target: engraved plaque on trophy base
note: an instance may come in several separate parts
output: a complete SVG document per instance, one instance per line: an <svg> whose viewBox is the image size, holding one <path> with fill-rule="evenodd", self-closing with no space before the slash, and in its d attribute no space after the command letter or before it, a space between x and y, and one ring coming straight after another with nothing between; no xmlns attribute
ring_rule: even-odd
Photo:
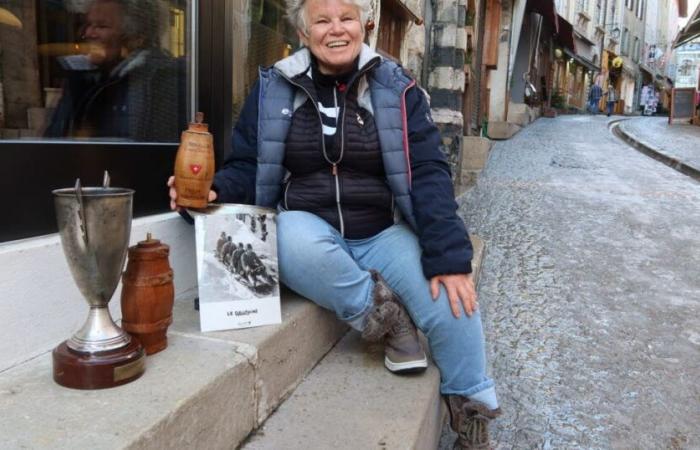
<svg viewBox="0 0 700 450"><path fill-rule="evenodd" d="M66 387L78 389L98 389L114 387L130 382L138 378L145 372L145 353L139 341L133 338L127 346L116 350L94 353L84 353L73 350L64 342L53 350L53 379L59 384Z"/></svg>

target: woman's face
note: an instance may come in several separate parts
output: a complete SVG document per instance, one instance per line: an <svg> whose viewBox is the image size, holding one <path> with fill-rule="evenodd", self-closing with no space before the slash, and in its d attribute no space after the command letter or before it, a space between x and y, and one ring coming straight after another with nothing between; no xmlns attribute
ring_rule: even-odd
<svg viewBox="0 0 700 450"><path fill-rule="evenodd" d="M342 0L307 0L305 4L305 15L307 27L307 35L299 29L299 36L303 44L308 47L317 60L319 69L322 73L331 75L344 73L352 69L354 62L361 50L364 37L364 30L361 23L359 7Z"/></svg>
<svg viewBox="0 0 700 450"><path fill-rule="evenodd" d="M88 57L92 63L98 66L111 66L116 64L122 59L123 47L122 43L123 39L122 26L123 13L122 8L118 3L98 0L92 4L87 13L84 36L89 44L89 50Z"/></svg>

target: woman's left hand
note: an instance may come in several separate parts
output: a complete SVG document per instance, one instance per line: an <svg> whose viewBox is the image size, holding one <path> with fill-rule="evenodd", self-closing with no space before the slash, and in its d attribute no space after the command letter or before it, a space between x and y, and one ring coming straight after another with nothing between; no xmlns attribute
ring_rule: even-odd
<svg viewBox="0 0 700 450"><path fill-rule="evenodd" d="M469 274L440 275L432 277L430 282L431 295L434 301L439 297L440 283L444 286L450 303L450 307L455 318L460 318L462 307L469 317L477 310L478 306L477 298L474 285L473 276L470 272Z"/></svg>

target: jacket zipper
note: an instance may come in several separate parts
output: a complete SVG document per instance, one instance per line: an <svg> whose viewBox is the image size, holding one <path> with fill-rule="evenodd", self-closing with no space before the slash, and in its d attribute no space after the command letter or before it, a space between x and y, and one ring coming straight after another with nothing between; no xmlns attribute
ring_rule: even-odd
<svg viewBox="0 0 700 450"><path fill-rule="evenodd" d="M345 116L346 108L343 108L342 118L340 123L341 143L339 158L335 163L330 161L327 155L325 143L325 139L323 133L323 124L320 110L309 91L303 86L293 81L285 74L280 71L277 72L290 83L304 91L311 100L317 112L321 129L321 142L324 159L331 164L331 172L334 178L335 184L335 191L336 203L339 216L339 225L341 236L344 236L344 221L342 211L342 207L340 199L340 186L338 174L338 165L343 158L344 150L344 142L343 127ZM353 81L357 79L376 65L376 62L372 62L358 72ZM291 182L290 180L285 190L285 207L286 205L286 196L287 190ZM349 86L345 89L344 98L349 90ZM334 86L334 97L336 93Z"/></svg>
<svg viewBox="0 0 700 450"><path fill-rule="evenodd" d="M286 210L289 210L288 203L288 191L291 184L291 177L287 182L285 187L284 196L284 206Z"/></svg>
<svg viewBox="0 0 700 450"><path fill-rule="evenodd" d="M342 208L340 198L340 187L337 164L342 160L344 153L344 147L343 126L346 108L344 106L342 116L339 123L337 121L336 125L341 135L341 146L338 161L332 164L332 168L331 171L334 177L336 192L336 201L339 217L339 221L341 236L344 236L344 220L342 212ZM336 110L336 119L337 117L338 110L337 101L337 86L334 86L334 106Z"/></svg>

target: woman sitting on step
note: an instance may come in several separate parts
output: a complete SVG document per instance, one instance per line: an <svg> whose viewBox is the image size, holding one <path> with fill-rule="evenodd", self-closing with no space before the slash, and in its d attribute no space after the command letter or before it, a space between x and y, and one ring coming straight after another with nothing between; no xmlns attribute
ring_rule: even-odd
<svg viewBox="0 0 700 450"><path fill-rule="evenodd" d="M231 153L215 178L210 200L276 207L280 280L299 294L332 311L371 341L384 340L386 368L396 373L425 371L428 361L416 334L416 326L426 335L432 356L441 373L441 393L445 396L452 416L451 425L459 436L455 448L481 448L488 445L487 422L500 414L493 381L485 374L484 340L471 269L472 247L462 219L458 218L448 163L440 149L441 137L431 118L427 97L402 67L382 57L363 44L369 4L368 0L288 0L288 15L305 47L262 71L246 102L233 132ZM172 208L177 195L172 177L169 181Z"/></svg>

